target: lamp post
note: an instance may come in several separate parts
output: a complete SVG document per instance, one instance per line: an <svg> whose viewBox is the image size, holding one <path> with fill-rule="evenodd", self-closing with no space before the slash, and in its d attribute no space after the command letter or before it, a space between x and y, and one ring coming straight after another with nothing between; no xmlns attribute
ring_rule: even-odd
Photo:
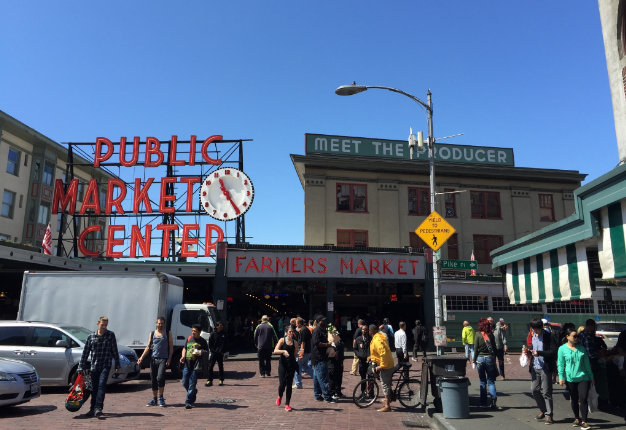
<svg viewBox="0 0 626 430"><path fill-rule="evenodd" d="M358 85L354 84L341 86L335 90L336 94L342 96L348 96L360 93L370 89L382 89L398 93L408 97L426 109L428 116L428 138L427 142L429 151L430 179L430 199L431 213L436 210L435 196L436 198L435 184L434 146L435 142L433 131L433 118L432 99L430 90L428 90L427 97L427 103L412 95L395 88L380 86L370 86ZM433 273L435 316L435 326L441 326L442 315L441 306L441 302L439 294L440 289L439 268L439 263L436 252L433 252ZM437 355L441 355L442 351L437 346ZM411 148L411 159L413 152L413 148ZM417 142L421 146L422 142Z"/></svg>

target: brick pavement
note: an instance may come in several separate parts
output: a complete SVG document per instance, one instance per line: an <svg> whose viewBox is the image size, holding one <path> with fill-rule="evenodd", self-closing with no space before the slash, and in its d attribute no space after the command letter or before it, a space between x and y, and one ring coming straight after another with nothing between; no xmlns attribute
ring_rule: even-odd
<svg viewBox="0 0 626 430"><path fill-rule="evenodd" d="M406 409L397 402L391 404L395 412L389 413L376 412L383 405L380 401L366 409L359 409L351 400L352 391L359 379L349 374L352 358L345 360L344 384L344 394L349 397L339 400L337 404L327 404L315 401L313 396L312 381L308 376L304 376L304 390L295 390L290 403L294 410L290 413L275 405L278 387L277 362L273 361L273 376L269 378L260 378L257 373L258 365L256 361L229 361L225 363L226 376L225 386L206 388L202 379L195 408L191 410L184 409L185 391L179 380L168 379L165 390L166 408L144 406L151 398L149 374L145 369L138 380L109 387L105 402L105 413L102 419L84 419L80 414L88 411L87 407L76 413L69 413L64 406L67 390L59 387L44 387L42 396L26 404L0 410L0 427L9 429L32 428L127 428L243 429L279 428L284 429L306 428L313 429L391 429L414 428L428 429L435 428L428 415ZM233 399L234 403L217 403L217 399ZM419 378L419 371L414 370L411 375Z"/></svg>

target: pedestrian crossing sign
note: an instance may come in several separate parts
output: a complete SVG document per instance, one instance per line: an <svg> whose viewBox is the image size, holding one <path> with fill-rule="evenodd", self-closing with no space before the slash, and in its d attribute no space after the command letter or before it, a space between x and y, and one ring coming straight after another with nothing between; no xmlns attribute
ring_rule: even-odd
<svg viewBox="0 0 626 430"><path fill-rule="evenodd" d="M434 251L437 251L456 231L444 218L435 211L433 211L420 225L414 232L424 241L424 243Z"/></svg>

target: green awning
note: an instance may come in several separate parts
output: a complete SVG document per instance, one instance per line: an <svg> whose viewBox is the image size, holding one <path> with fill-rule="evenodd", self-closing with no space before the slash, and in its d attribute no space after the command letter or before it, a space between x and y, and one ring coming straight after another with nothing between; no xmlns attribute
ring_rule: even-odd
<svg viewBox="0 0 626 430"><path fill-rule="evenodd" d="M602 236L598 242L598 253L603 279L611 279L615 278L626 277L626 231L624 224L626 221L626 198L600 209L601 218Z"/></svg>
<svg viewBox="0 0 626 430"><path fill-rule="evenodd" d="M545 303L583 299L590 299L592 295L586 251L584 243L578 242L508 264L506 278L508 294L511 304Z"/></svg>

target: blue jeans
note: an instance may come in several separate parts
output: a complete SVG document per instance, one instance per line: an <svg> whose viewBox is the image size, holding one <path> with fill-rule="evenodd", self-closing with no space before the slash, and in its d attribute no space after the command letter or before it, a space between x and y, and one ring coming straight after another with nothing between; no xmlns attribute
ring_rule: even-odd
<svg viewBox="0 0 626 430"><path fill-rule="evenodd" d="M294 382L297 387L302 387L302 376L303 370L307 374L312 378L314 377L313 369L309 366L310 353L304 353L303 358L296 358L299 365L299 373L295 373L294 378Z"/></svg>
<svg viewBox="0 0 626 430"><path fill-rule="evenodd" d="M92 385L91 404L91 410L94 410L96 408L102 409L105 396L106 392L106 385L111 368L112 367L107 367L100 370L96 370L91 372Z"/></svg>
<svg viewBox="0 0 626 430"><path fill-rule="evenodd" d="M472 360L473 362L474 349L474 345L466 344L465 345L465 354L467 361L471 362Z"/></svg>
<svg viewBox="0 0 626 430"><path fill-rule="evenodd" d="M185 366L184 371L183 369L182 383L187 392L185 404L194 404L196 400L197 388L196 390L197 376L197 372Z"/></svg>
<svg viewBox="0 0 626 430"><path fill-rule="evenodd" d="M315 399L321 399L322 395L327 402L331 400L328 388L329 388L329 380L328 363L324 361L322 362L317 362L314 367L314 393Z"/></svg>
<svg viewBox="0 0 626 430"><path fill-rule="evenodd" d="M481 406L488 406L487 389L488 384L489 392L493 401L497 400L497 396L495 383L496 377L496 371L495 358L488 356L479 356L477 359L477 366L480 382L480 394Z"/></svg>

